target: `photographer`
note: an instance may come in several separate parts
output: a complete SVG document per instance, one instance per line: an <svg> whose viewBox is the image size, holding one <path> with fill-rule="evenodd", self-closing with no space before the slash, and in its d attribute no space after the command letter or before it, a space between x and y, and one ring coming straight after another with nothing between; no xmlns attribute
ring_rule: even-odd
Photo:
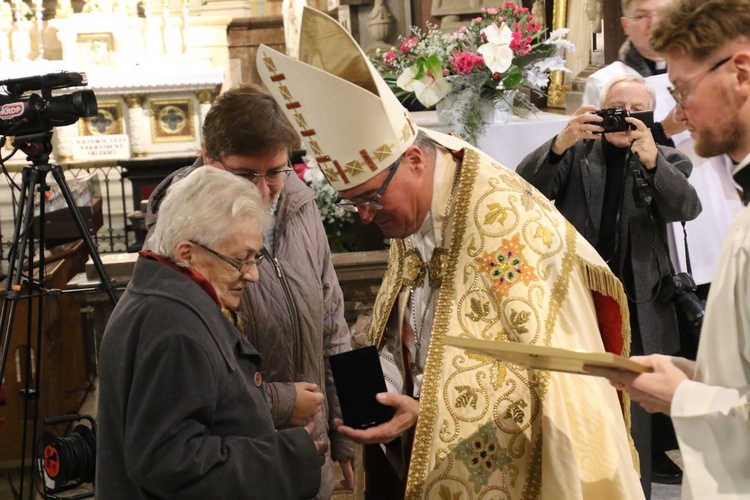
<svg viewBox="0 0 750 500"><path fill-rule="evenodd" d="M577 110L561 133L526 157L517 168L518 173L554 201L560 211L597 250L625 286L630 309L631 337L631 354L673 354L680 348L676 314L672 303L656 300L662 278L671 272L662 237L667 222L693 219L700 213L701 205L694 189L687 180L693 166L685 155L672 148L656 145L648 127L641 120L610 108L623 108L629 112L653 110L654 102L653 90L640 75L623 75L610 81L603 92L602 111L594 106L583 106ZM640 456L641 478L647 498L650 490L651 454L650 450L651 418L639 406L634 404L632 432ZM612 122L627 130L606 132L605 117L607 126Z"/></svg>

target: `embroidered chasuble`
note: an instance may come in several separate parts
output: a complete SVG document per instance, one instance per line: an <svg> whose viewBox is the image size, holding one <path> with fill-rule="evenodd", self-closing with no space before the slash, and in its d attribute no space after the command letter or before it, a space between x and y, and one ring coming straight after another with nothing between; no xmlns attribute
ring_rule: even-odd
<svg viewBox="0 0 750 500"><path fill-rule="evenodd" d="M557 211L553 204L522 178L461 141L431 132L430 136L452 149L437 148L435 189L426 247L424 235L392 241L388 267L373 310L369 341L379 346L389 389L401 392L413 388L421 402L407 482L406 498L485 499L643 499L637 472L637 456L629 436L629 419L616 392L604 378L526 369L442 344L447 335L593 351L609 350L627 356L630 337L627 303L621 284L596 252ZM408 307L396 299L408 291Z"/></svg>

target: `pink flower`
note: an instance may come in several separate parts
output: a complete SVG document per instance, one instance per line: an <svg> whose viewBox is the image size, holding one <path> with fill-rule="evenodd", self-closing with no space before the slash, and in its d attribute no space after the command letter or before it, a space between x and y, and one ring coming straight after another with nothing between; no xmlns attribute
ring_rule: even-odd
<svg viewBox="0 0 750 500"><path fill-rule="evenodd" d="M450 60L457 74L463 75L470 74L473 70L476 63L475 56L467 52L460 52L458 55L450 57Z"/></svg>
<svg viewBox="0 0 750 500"><path fill-rule="evenodd" d="M386 52L383 58L383 62L385 66L391 68L394 62L397 58L398 56L396 52L392 51L387 51L389 52Z"/></svg>
<svg viewBox="0 0 750 500"><path fill-rule="evenodd" d="M498 11L496 8L489 8L488 10L487 8L487 13L490 15L497 15Z"/></svg>
<svg viewBox="0 0 750 500"><path fill-rule="evenodd" d="M293 165L293 169L294 171L300 179L304 181L304 174L308 167L305 163L299 163Z"/></svg>
<svg viewBox="0 0 750 500"><path fill-rule="evenodd" d="M418 41L419 40L415 37L410 37L406 39L400 44L400 50L402 54L406 54L411 51L413 47L417 45Z"/></svg>
<svg viewBox="0 0 750 500"><path fill-rule="evenodd" d="M462 26L458 29L458 33L463 34L467 29L467 27L466 26Z"/></svg>
<svg viewBox="0 0 750 500"><path fill-rule="evenodd" d="M482 22L482 17L478 17L471 20L473 21L470 21L474 24Z"/></svg>

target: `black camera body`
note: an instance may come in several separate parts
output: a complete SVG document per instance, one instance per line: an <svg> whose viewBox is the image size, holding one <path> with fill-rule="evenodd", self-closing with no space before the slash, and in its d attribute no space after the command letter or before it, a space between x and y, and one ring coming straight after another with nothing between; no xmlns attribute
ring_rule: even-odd
<svg viewBox="0 0 750 500"><path fill-rule="evenodd" d="M606 108L596 112L591 112L603 118L602 122L600 124L604 129L605 133L624 131L631 129L631 125L624 119L630 115L627 109L620 107L616 107L614 108Z"/></svg>
<svg viewBox="0 0 750 500"><path fill-rule="evenodd" d="M4 87L8 95L0 95L0 136L24 136L46 132L55 127L73 124L81 117L95 116L98 111L97 101L93 91L89 90L76 91L67 95L51 96L52 89L87 85L87 79L84 73L60 72L51 74L0 81L0 86ZM26 91L40 90L41 94L23 95Z"/></svg>
<svg viewBox="0 0 750 500"><path fill-rule="evenodd" d="M599 125L604 128L604 133L618 132L637 129L636 127L625 120L626 117L630 116L638 119L644 122L647 127L653 126L653 111L641 111L631 112L622 107L614 107L612 108L606 108L599 111L592 111L591 114L596 114L604 119Z"/></svg>
<svg viewBox="0 0 750 500"><path fill-rule="evenodd" d="M699 337L705 312L705 304L695 293L697 287L693 278L689 273L677 273L673 275L666 275L662 278L658 297L661 302L666 303L672 302L674 304L680 328L690 334L696 339Z"/></svg>

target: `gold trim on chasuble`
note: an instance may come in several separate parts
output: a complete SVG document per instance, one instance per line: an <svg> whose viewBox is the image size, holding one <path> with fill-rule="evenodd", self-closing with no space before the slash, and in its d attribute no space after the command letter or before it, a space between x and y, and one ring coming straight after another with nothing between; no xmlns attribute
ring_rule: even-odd
<svg viewBox="0 0 750 500"><path fill-rule="evenodd" d="M569 280L576 263L576 231L559 217L547 217L549 213L557 213L549 201L527 184L498 166L495 174L489 178L480 169L481 157L475 150L465 149L462 170L446 233L447 256L428 353L407 486L407 498L451 498L472 499L494 490L505 499L537 498L541 490L542 444L541 406L549 379L548 372L527 370L486 357L446 349L440 340L447 334L549 345L560 307L567 294ZM493 276L489 255L517 258L501 277ZM391 289L386 295L390 305L396 296ZM521 288L510 293L514 284L520 284ZM381 310L379 321L388 314Z"/></svg>
<svg viewBox="0 0 750 500"><path fill-rule="evenodd" d="M346 163L342 166L338 159L334 159L324 152L316 138L317 134L314 128L310 128L302 110L303 106L295 97L285 83L286 77L283 73L279 73L272 57L266 54L263 58L264 63L270 75L271 81L277 85L280 92L284 99L286 107L294 114L295 122L301 134L310 147L316 162L321 171L329 182L335 182L340 178L344 184L351 184L353 179L365 172L376 172L379 168L373 157L381 162L394 154L398 146L394 143L385 143L370 151L363 149L359 151L362 161L355 159ZM407 121L402 131L402 137L409 137L410 130L414 134L414 126L410 115L405 112ZM362 182L354 182L356 186Z"/></svg>

